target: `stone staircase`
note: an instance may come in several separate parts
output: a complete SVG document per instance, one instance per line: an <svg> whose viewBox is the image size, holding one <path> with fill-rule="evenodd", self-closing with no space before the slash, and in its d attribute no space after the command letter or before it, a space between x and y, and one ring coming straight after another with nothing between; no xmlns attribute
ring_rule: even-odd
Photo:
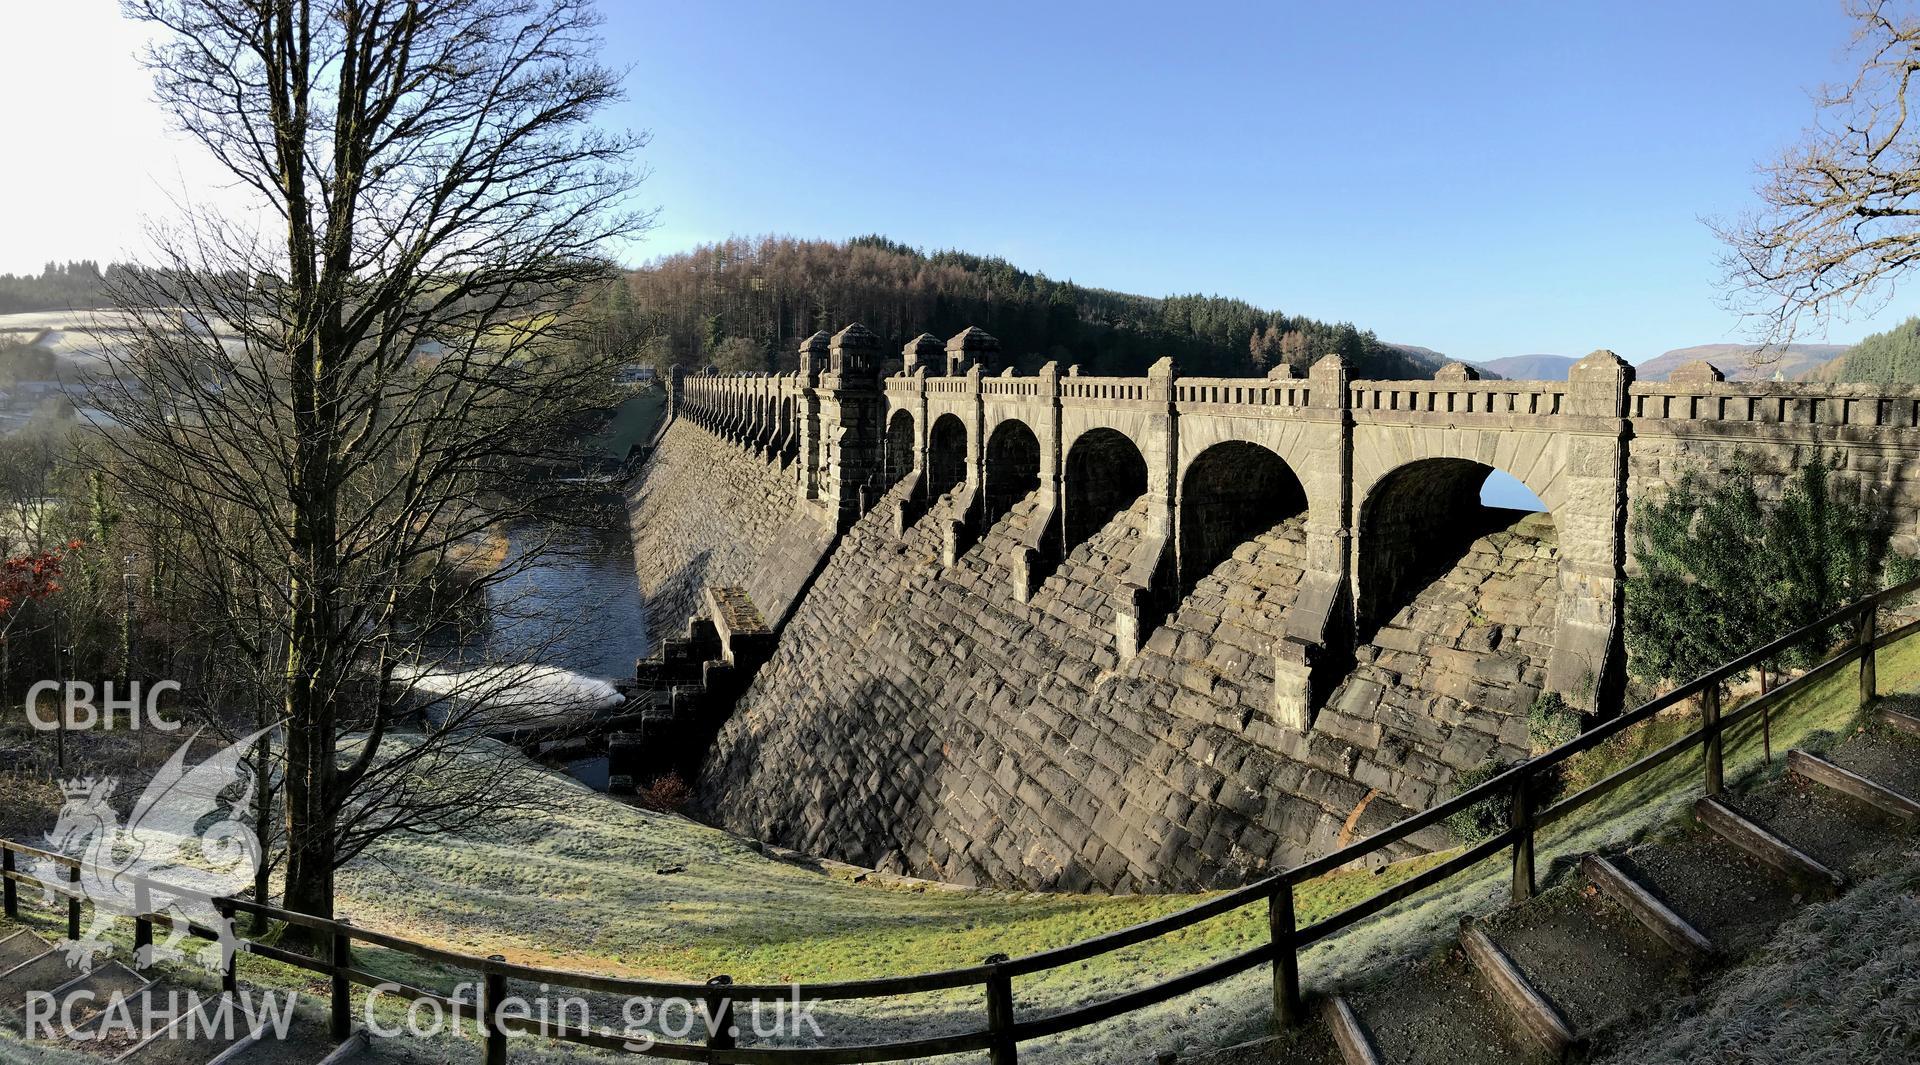
<svg viewBox="0 0 1920 1065"><path fill-rule="evenodd" d="M1690 824L1661 838L1610 853L1588 854L1564 881L1523 904L1463 922L1458 940L1446 952L1322 999L1320 1021L1294 1033L1180 1060L1196 1065L1517 1065L1602 1058L1616 1037L1659 1016L1662 1004L1696 991L1709 977L1758 949L1806 902L1835 896L1876 869L1876 858L1909 841L1920 820L1920 704L1907 700L1877 707L1874 726L1857 732L1829 753L1790 750L1782 777L1695 803Z"/></svg>

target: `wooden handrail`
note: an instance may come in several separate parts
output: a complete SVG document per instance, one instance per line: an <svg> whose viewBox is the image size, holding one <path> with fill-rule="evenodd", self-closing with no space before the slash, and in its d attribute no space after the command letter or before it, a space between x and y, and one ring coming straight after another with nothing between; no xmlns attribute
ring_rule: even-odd
<svg viewBox="0 0 1920 1065"><path fill-rule="evenodd" d="M1530 850L1539 830L1810 686L1853 661L1868 664L1874 651L1920 631L1919 619L1883 633L1863 624L1849 643L1798 677L1735 708L1572 795L1530 813L1528 818L1403 881L1307 926L1285 930L1274 924L1268 942L1166 980L1036 1019L1012 1020L1009 980L1098 957L1240 909L1367 857L1480 802L1524 794L1536 776L1842 622L1920 589L1917 579L1883 590L1832 612L1419 813L1338 850L1166 915L1081 941L1011 959L997 956L979 965L894 977L795 985L725 984L722 994L731 1009L742 1003L881 998L976 986L989 990L989 1028L967 1034L856 1046L801 1048L714 1047L653 1041L646 1053L670 1059L787 1065L879 1062L990 1049L996 1061L1012 1061L1017 1043L1082 1028L1189 992L1301 950L1510 848ZM401 997L452 1003L433 991L381 981L351 963L348 943L376 946L481 975L496 989L510 979L615 995L711 1001L716 984L624 978L527 966L437 948L380 932L236 897L210 898L225 912L257 915L325 933L331 958L314 958L256 944L250 952L329 975L338 989L348 982L384 986ZM76 858L0 839L4 885L33 884L62 896L79 897L70 884L48 882L16 867L18 857L40 858L74 873L88 866ZM493 1031L550 1037L608 1049L625 1049L628 1034L498 1018ZM158 912L133 915L143 925L185 926L189 934L211 940L217 933ZM135 876L136 889L208 899L206 894ZM1277 980L1298 969L1296 963L1275 966ZM7 892L7 917L16 917L14 891ZM485 1058L493 1065L499 1040L491 1039ZM1287 987L1283 996L1290 1001L1299 988ZM1522 891L1516 866L1515 895Z"/></svg>

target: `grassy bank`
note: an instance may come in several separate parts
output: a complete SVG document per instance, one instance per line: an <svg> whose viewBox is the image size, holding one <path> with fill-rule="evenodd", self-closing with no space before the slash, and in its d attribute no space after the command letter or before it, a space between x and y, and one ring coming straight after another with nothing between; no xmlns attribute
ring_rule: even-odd
<svg viewBox="0 0 1920 1065"><path fill-rule="evenodd" d="M517 962L591 971L700 980L722 972L742 981L833 980L909 973L975 963L993 951L1015 955L1071 942L1173 911L1205 896L1094 897L962 890L874 879L842 868L800 865L769 856L751 843L678 817L638 810L558 777L546 777L548 816L523 831L388 840L342 874L340 911L361 925L473 954L502 954ZM1022 1047L1022 1061L1150 1060L1155 1051L1228 1042L1258 1034L1267 1022L1271 974L1263 969L1078 1033ZM1493 911L1504 902L1508 872L1503 854L1305 952L1302 969L1309 990L1325 991L1449 943L1461 914ZM1244 949L1266 936L1264 911L1255 906L1153 942L1015 983L1021 1014L1031 1017L1138 987ZM1564 878L1579 854L1662 830L1698 796L1699 758L1689 753L1543 831L1539 842L1543 887ZM1781 756L1790 746L1822 747L1858 726L1856 672L1842 669L1780 706L1773 716L1774 763L1766 764L1753 726L1729 738L1728 776L1781 771ZM819 1014L831 1043L923 1036L976 1028L982 1016L979 992L967 991L835 1005ZM1379 870L1341 872L1302 888L1299 919L1308 923L1395 883L1442 855ZM355 959L374 973L445 989L467 976L368 950ZM1687 728L1684 710L1634 730L1593 757L1617 764ZM1882 690L1920 690L1920 639L1880 653ZM321 995L317 980L251 957L244 962L249 981ZM571 1060L594 1055L526 1044L533 1060ZM447 1045L447 1060L462 1060L457 1045Z"/></svg>

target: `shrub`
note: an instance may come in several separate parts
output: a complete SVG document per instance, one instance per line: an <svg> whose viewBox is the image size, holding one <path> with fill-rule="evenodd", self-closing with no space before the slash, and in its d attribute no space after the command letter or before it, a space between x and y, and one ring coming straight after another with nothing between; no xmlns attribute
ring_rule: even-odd
<svg viewBox="0 0 1920 1065"><path fill-rule="evenodd" d="M636 794L636 801L644 808L660 812L680 812L691 802L692 790L677 773L671 772L664 776L656 778Z"/></svg>
<svg viewBox="0 0 1920 1065"><path fill-rule="evenodd" d="M1578 736L1585 729L1585 720L1582 714L1566 705L1558 693L1546 692L1535 699L1528 712L1528 726L1530 749L1536 755L1563 745Z"/></svg>
<svg viewBox="0 0 1920 1065"><path fill-rule="evenodd" d="M1510 799L1505 793L1493 795L1447 817L1444 823L1453 836L1462 844L1470 845L1482 842L1506 830L1510 822ZM1511 766L1507 763L1491 760L1478 767L1456 774L1450 795L1457 796L1488 781Z"/></svg>

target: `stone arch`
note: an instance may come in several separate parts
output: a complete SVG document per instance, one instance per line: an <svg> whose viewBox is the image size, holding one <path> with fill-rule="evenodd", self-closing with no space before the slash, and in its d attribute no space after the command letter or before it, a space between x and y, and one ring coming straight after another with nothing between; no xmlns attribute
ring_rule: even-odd
<svg viewBox="0 0 1920 1065"><path fill-rule="evenodd" d="M927 494L930 499L936 499L965 482L967 463L967 429L960 417L947 412L934 420L929 430L927 464Z"/></svg>
<svg viewBox="0 0 1920 1065"><path fill-rule="evenodd" d="M1067 454L1064 474L1063 553L1069 552L1105 527L1118 513L1132 505L1148 488L1148 468L1138 446L1127 435L1110 428L1093 428L1076 438Z"/></svg>
<svg viewBox="0 0 1920 1065"><path fill-rule="evenodd" d="M1431 582L1456 564L1475 539L1510 524L1521 512L1484 506L1481 490L1496 467L1469 458L1433 457L1413 460L1388 471L1373 482L1358 509L1356 568L1356 619L1363 639L1379 629Z"/></svg>
<svg viewBox="0 0 1920 1065"><path fill-rule="evenodd" d="M1022 500L1039 488L1041 455L1038 437L1024 422L1009 418L1000 422L987 439L982 497L985 528L994 525Z"/></svg>
<svg viewBox="0 0 1920 1065"><path fill-rule="evenodd" d="M912 470L914 462L915 426L913 413L904 407L894 411L887 423L882 469L883 487L889 487L896 484Z"/></svg>
<svg viewBox="0 0 1920 1065"><path fill-rule="evenodd" d="M1199 580L1230 556L1239 545L1308 510L1306 491L1291 467L1276 453L1261 445L1232 439L1208 447L1187 466L1180 485L1178 559L1181 596L1190 593Z"/></svg>

